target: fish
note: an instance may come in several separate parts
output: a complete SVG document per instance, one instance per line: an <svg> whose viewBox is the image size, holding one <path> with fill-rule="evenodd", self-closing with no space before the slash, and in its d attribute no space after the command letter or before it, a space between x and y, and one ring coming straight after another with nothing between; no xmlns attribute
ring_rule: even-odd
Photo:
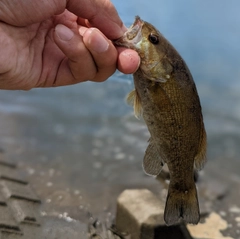
<svg viewBox="0 0 240 239"><path fill-rule="evenodd" d="M171 225L183 222L191 224L198 224L200 218L200 214L197 191L194 179L194 172L202 169L206 161L207 137L204 125L202 111L197 89L190 71L182 57L166 38L151 24L142 20L138 15L134 22L121 38L114 40L115 46L119 46L134 49L140 57L141 61L139 68L133 75L134 81L134 90L128 95L128 102L132 102L136 118L143 117L150 134L149 144L145 152L143 163L143 168L146 174L153 176L159 175L164 165L167 164L170 176L170 181L164 211L164 218L166 225Z"/></svg>

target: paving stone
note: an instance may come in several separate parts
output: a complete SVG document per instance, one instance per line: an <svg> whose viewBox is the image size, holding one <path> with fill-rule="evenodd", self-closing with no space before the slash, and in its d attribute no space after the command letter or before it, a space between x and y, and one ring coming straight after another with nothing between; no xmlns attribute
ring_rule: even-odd
<svg viewBox="0 0 240 239"><path fill-rule="evenodd" d="M9 161L3 159L3 156L2 158L0 154L0 165L5 166L11 168L16 168L16 165L13 163Z"/></svg>
<svg viewBox="0 0 240 239"><path fill-rule="evenodd" d="M16 165L9 162L0 158L0 239L42 239L44 238L41 233L42 231L41 223L40 208L41 204L39 199L29 185L22 176L17 169Z"/></svg>
<svg viewBox="0 0 240 239"><path fill-rule="evenodd" d="M13 214L17 222L22 223L29 223L37 225L40 225L40 207L39 203L31 202L30 201L13 199L14 200L10 200L9 204L13 211Z"/></svg>
<svg viewBox="0 0 240 239"><path fill-rule="evenodd" d="M15 168L7 166L8 165L2 165L0 162L0 179L4 179L12 181L15 181L23 184L27 184L27 182L22 178L23 177L19 175Z"/></svg>
<svg viewBox="0 0 240 239"><path fill-rule="evenodd" d="M6 206L6 200L3 196L1 192L0 195L0 205L5 206Z"/></svg>
<svg viewBox="0 0 240 239"><path fill-rule="evenodd" d="M5 197L8 198L15 198L28 200L34 202L39 202L40 204L40 200L33 191L28 184L22 184L22 183L5 180L1 180L0 183L0 184L2 187L2 191Z"/></svg>
<svg viewBox="0 0 240 239"><path fill-rule="evenodd" d="M24 235L20 234L6 232L2 231L4 232L0 232L0 239L23 239L23 238L25 239ZM35 237L34 239L36 239Z"/></svg>
<svg viewBox="0 0 240 239"><path fill-rule="evenodd" d="M167 227L163 219L164 207L163 203L152 193L148 189L143 189L139 190L137 189L135 190L126 190L119 196L117 204L116 226L119 231L126 232L131 234L131 239L191 239L191 237L186 228L184 224L181 224Z"/></svg>
<svg viewBox="0 0 240 239"><path fill-rule="evenodd" d="M6 206L0 206L0 231L10 232L22 234L21 233L20 229L17 223L12 215L12 213L10 209Z"/></svg>

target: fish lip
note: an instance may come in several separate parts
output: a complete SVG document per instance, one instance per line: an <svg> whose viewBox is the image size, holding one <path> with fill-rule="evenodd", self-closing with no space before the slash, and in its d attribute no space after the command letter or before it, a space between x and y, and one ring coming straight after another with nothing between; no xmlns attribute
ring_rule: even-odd
<svg viewBox="0 0 240 239"><path fill-rule="evenodd" d="M115 46L120 46L137 50L137 44L141 41L142 37L141 31L144 24L144 21L138 16L136 16L134 22L130 27L124 34L123 36L118 39L113 41L113 42Z"/></svg>

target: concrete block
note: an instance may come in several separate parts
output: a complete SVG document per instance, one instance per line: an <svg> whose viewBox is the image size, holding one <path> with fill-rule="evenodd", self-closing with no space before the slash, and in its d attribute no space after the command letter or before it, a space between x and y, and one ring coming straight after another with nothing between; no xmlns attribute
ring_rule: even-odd
<svg viewBox="0 0 240 239"><path fill-rule="evenodd" d="M186 228L184 224L180 224L172 226L166 226L163 218L164 210L164 205L153 193L146 189L140 189L142 190L135 189L137 190L126 190L119 196L117 204L116 225L117 229L122 232L126 232L130 234L132 239L177 239L192 239Z"/></svg>

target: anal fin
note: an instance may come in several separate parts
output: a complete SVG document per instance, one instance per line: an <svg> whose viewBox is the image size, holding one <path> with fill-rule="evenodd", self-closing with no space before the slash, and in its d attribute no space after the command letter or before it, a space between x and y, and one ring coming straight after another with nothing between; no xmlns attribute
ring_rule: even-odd
<svg viewBox="0 0 240 239"><path fill-rule="evenodd" d="M143 168L146 174L150 175L151 176L158 176L161 171L164 164L164 162L160 156L152 139L150 138L148 147L147 147L143 161Z"/></svg>

